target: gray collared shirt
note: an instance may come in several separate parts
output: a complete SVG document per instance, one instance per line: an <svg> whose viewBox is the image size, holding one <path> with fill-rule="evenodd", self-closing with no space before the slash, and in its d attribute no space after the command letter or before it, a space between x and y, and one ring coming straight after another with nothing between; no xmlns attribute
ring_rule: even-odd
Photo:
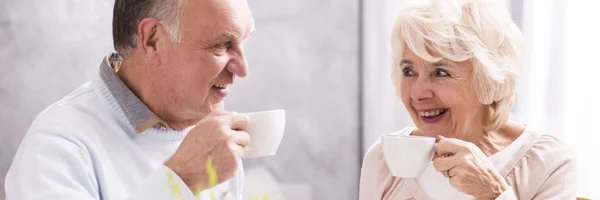
<svg viewBox="0 0 600 200"><path fill-rule="evenodd" d="M113 53L106 57L102 63L99 70L100 76L102 80L107 86L107 87L116 100L119 106L123 111L127 119L136 132L136 133L140 133L151 127L166 128L170 127L165 123L148 108L128 87L120 78L116 73L120 69L121 59L116 53Z"/></svg>

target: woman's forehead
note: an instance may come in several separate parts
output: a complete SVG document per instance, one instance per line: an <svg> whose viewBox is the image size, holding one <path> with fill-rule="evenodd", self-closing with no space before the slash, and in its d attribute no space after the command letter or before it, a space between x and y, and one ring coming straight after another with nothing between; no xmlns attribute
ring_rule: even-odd
<svg viewBox="0 0 600 200"><path fill-rule="evenodd" d="M438 53L434 51L429 50L422 52L416 51L418 52L413 51L411 48L407 47L406 46L403 50L402 60L410 60L414 62L418 61L437 62L445 59ZM436 58L434 59L426 59L428 58Z"/></svg>
<svg viewBox="0 0 600 200"><path fill-rule="evenodd" d="M411 65L412 66L420 66L428 68L446 67L452 69L462 69L466 66L471 66L470 61L453 61L446 58L442 57L438 54L434 54L432 51L432 56L441 58L439 60L431 61L426 60L412 52L410 49L406 48L400 61L399 66Z"/></svg>
<svg viewBox="0 0 600 200"><path fill-rule="evenodd" d="M432 50L428 48L427 51L420 52L416 52L405 46L403 49L402 57L401 62L405 60L408 61L416 62L441 63L453 63L457 64L470 63L470 59L462 60L455 60L445 57L441 54L436 51Z"/></svg>

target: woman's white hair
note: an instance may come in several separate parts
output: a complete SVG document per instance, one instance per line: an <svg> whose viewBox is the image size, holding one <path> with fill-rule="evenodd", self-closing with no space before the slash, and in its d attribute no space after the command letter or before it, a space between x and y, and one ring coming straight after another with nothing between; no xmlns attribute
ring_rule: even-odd
<svg viewBox="0 0 600 200"><path fill-rule="evenodd" d="M518 80L524 51L522 34L511 18L505 7L497 0L423 0L410 3L399 12L393 29L391 41L392 57L392 79L399 96L400 93L400 82L403 76L403 70L399 67L405 47L409 49L421 58L430 62L436 62L443 58L456 62L467 61L472 63L474 75L474 88L481 103L489 106L489 114L486 119L485 130L490 131L498 129L508 121L512 104L518 99L515 87ZM438 52L441 57L432 56L430 52Z"/></svg>

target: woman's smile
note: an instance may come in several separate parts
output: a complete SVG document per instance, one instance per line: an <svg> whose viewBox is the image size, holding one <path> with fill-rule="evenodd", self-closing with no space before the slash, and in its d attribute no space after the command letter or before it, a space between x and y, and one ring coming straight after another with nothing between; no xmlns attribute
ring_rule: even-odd
<svg viewBox="0 0 600 200"><path fill-rule="evenodd" d="M442 119L447 114L450 109L446 108L436 108L438 109L434 109L422 110L418 111L418 113L422 122L427 123L435 123Z"/></svg>

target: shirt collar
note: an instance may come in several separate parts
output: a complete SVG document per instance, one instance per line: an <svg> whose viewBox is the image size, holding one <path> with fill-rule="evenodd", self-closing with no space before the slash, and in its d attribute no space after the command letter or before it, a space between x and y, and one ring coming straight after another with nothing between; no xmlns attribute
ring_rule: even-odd
<svg viewBox="0 0 600 200"><path fill-rule="evenodd" d="M122 59L117 53L113 53L104 59L100 67L100 74L102 81L106 84L108 89L113 96L126 117L131 126L135 129L136 133L140 133L152 127L165 129L170 127L151 111L128 87L120 78L116 73L120 68Z"/></svg>

